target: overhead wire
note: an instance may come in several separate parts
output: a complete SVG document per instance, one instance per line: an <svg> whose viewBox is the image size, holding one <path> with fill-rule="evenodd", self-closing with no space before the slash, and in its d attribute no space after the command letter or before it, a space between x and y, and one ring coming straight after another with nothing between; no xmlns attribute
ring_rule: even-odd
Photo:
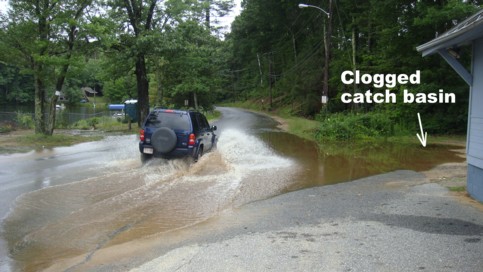
<svg viewBox="0 0 483 272"><path fill-rule="evenodd" d="M296 24L302 16L302 13L299 14L289 27L286 27L290 30L287 32L276 41L273 44L277 45L282 43L282 47L274 46L278 50L272 50L268 52L262 53L259 55L265 57L269 54L271 58L275 54L283 53L287 52L288 48L293 46L290 42L286 42L287 40L287 36L293 39L297 40L301 35L306 34L307 30L309 29L309 25L313 23L322 15L318 13L310 17L310 19L305 21L303 25L299 27L296 33L290 33L292 27L296 25ZM320 49L323 42L323 38L312 45L312 49L306 54L299 59L294 65L278 74L272 73L267 76L280 78L300 70L306 65L306 63L310 60L317 54L318 54ZM254 74L259 74L259 68L257 64L253 67L236 70L236 72L249 71ZM242 88L236 88L240 91L258 86L258 83L251 86L245 86ZM339 20L340 25L341 23L340 18L340 14L338 14ZM342 36L345 36L344 32Z"/></svg>

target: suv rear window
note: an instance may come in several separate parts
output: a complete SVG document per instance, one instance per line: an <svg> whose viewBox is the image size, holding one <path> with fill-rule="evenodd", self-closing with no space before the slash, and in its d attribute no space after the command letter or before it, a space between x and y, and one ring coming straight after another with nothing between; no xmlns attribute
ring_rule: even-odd
<svg viewBox="0 0 483 272"><path fill-rule="evenodd" d="M149 114L144 127L153 127L157 128L164 127L168 127L174 130L179 130L190 131L190 124L188 115L186 113L172 112L153 111Z"/></svg>

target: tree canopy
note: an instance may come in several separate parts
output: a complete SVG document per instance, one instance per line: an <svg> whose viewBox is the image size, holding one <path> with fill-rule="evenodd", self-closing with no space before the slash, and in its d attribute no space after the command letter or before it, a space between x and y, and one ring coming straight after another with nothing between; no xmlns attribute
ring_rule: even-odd
<svg viewBox="0 0 483 272"><path fill-rule="evenodd" d="M188 107L210 109L218 101L245 99L270 101L271 107L276 108L290 105L291 113L312 118L328 113L351 112L383 112L401 122L416 112L428 113L429 130L440 132L463 132L466 125L468 88L443 60L437 56L422 58L415 48L447 30L480 8L480 1L442 0L435 1L397 0L311 0L305 2L330 12L330 16L314 8L299 9L297 0L242 0L242 12L232 24L232 31L223 38L216 21L233 7L233 0L41 0L19 0L10 2L11 10L1 16L0 43L0 97L2 102L15 103L35 103L36 132L52 134L55 113L52 109L56 101L55 91L62 91L72 97L83 87L87 86L99 90L113 103L120 103L129 98L138 98L140 121L152 106L181 107L188 101ZM356 69L368 74L410 74L421 69L422 83L409 89L413 92L433 92L443 87L457 95L457 103L428 105L424 104L346 104L340 100L341 93L364 92L372 87L367 85L346 85L341 83L340 76L343 71ZM460 53L462 63L469 65L471 48L463 48ZM320 102L321 93L326 87L329 98L328 106L324 107ZM399 94L408 86L397 86L390 90Z"/></svg>
<svg viewBox="0 0 483 272"><path fill-rule="evenodd" d="M324 111L337 112L356 111L360 112L375 111L386 111L400 121L410 116L411 120L415 111L428 112L430 130L441 132L460 132L465 130L468 98L468 87L441 58L434 56L423 59L415 48L449 29L459 22L480 9L480 1L440 0L436 1L398 0L383 1L379 0L312 0L307 3L331 12L330 17L315 8L298 9L300 1L292 0L279 1L271 0L245 0L243 12L234 22L229 38L233 47L232 70L237 71L234 93L243 96L255 97L274 96L274 108L284 104L293 104L292 113L313 117L321 111L320 97L324 83L323 75L326 69L331 72L328 81L330 101ZM366 104L358 105L341 103L340 95L345 92L364 92L372 87L367 85L348 86L341 83L340 76L343 71L356 69L368 74L410 74L418 70L422 71L422 83L416 86L411 86L411 91L424 92L434 92L441 88L453 92L457 95L457 104L420 105L408 104L386 105ZM460 53L462 62L469 66L471 52L469 47ZM332 29L330 37L330 58L326 67L326 41L328 30ZM396 86L392 91L399 93L409 86Z"/></svg>
<svg viewBox="0 0 483 272"><path fill-rule="evenodd" d="M74 91L86 86L100 89L114 104L128 98L136 98L138 102L138 120L143 120L152 105L184 106L184 100L190 100L190 106L210 108L214 101L214 92L219 90L222 77L218 71L227 61L218 27L212 23L228 13L233 4L233 0L211 0L203 1L181 0L74 0L63 1L47 0L41 1L22 0L11 1L9 14L2 14L2 29L0 33L0 68L3 72L0 81L2 96L6 102L35 102L36 133L52 134L55 122L55 107L58 91L66 92L75 97Z"/></svg>

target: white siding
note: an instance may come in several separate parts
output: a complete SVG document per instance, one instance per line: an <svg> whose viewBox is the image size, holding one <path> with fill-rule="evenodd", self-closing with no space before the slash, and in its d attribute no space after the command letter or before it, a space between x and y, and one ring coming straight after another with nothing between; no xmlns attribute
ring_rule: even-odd
<svg viewBox="0 0 483 272"><path fill-rule="evenodd" d="M468 158L468 163L483 169L483 37L474 42L473 51L473 69L472 73L473 77L473 85L471 89L471 96L469 117L468 138L468 148L467 152Z"/></svg>

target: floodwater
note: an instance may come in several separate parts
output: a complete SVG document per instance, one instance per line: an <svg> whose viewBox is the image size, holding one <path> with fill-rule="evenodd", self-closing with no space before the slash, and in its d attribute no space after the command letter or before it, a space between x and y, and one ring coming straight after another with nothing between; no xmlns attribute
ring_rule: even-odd
<svg viewBox="0 0 483 272"><path fill-rule="evenodd" d="M218 150L205 154L197 164L190 165L185 159L169 160L155 159L142 166L140 162L136 136L112 136L98 142L15 155L0 156L0 196L9 195L2 203L1 216L3 220L0 244L0 253L8 253L10 259L2 258L1 270L37 271L51 266L59 260L83 255L81 263L87 263L98 250L133 240L189 227L214 217L225 210L235 208L247 203L304 188L346 181L397 169L427 170L438 164L463 160L448 146L430 146L426 148L389 145L359 147L329 147L319 151L314 143L280 131L276 127L277 123L268 117L230 108L221 108L224 117L216 123L219 129ZM330 151L345 149L351 151L340 154Z"/></svg>

